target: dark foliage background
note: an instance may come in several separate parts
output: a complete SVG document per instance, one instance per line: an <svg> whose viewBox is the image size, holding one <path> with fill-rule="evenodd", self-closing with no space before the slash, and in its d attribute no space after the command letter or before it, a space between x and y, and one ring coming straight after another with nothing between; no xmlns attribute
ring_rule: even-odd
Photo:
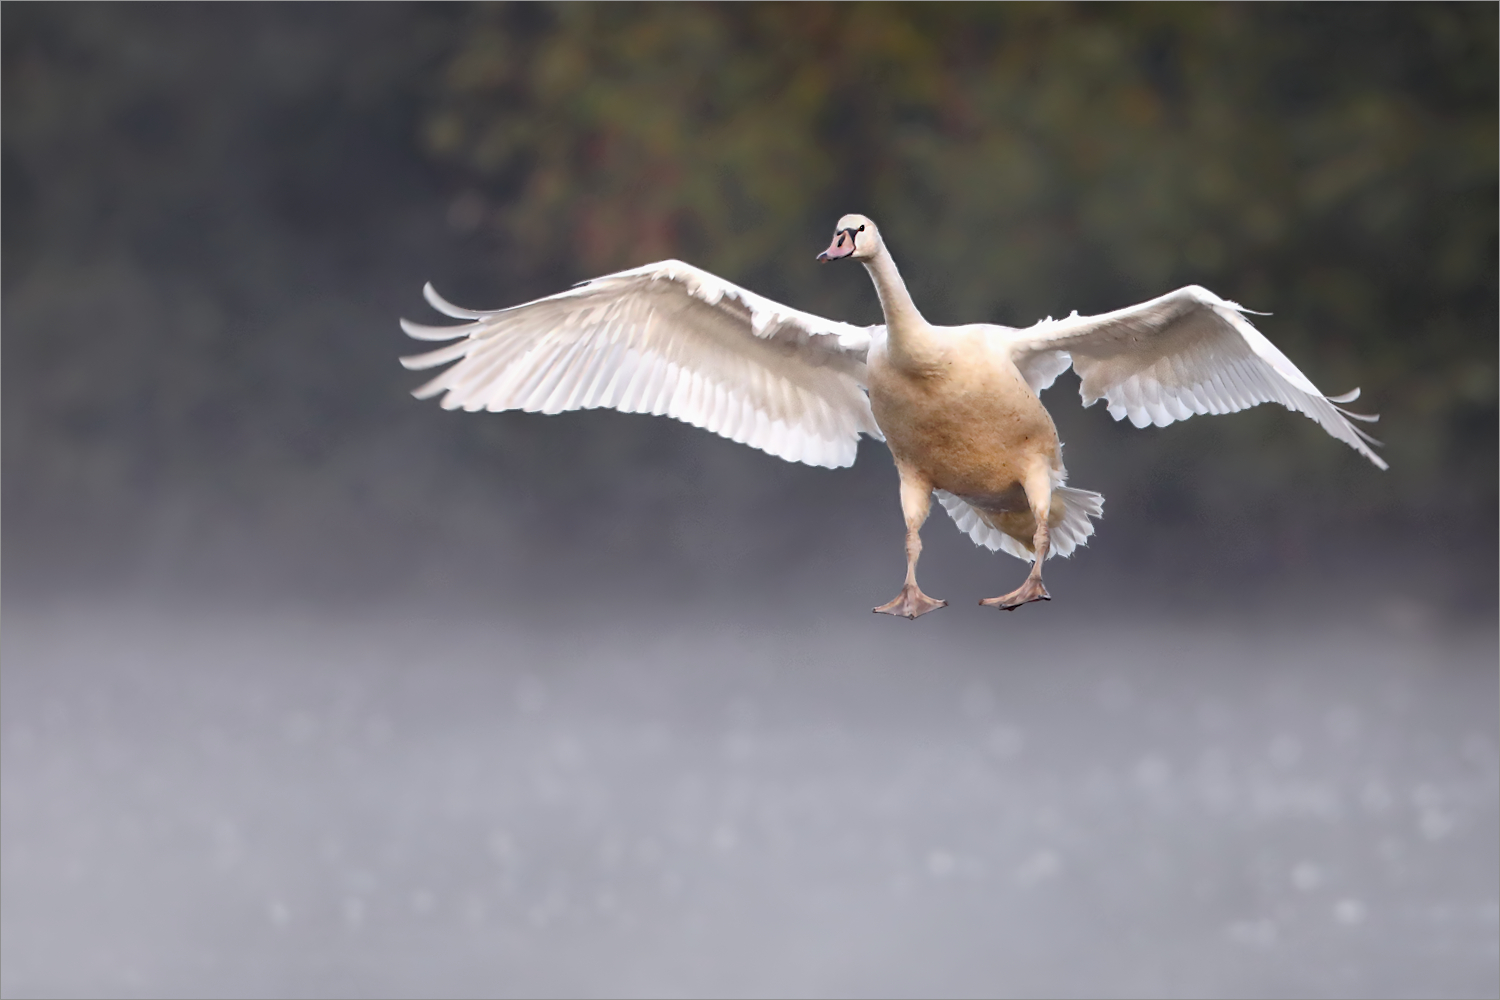
<svg viewBox="0 0 1500 1000"><path fill-rule="evenodd" d="M675 254L802 307L868 322L877 312L862 274L814 267L810 258L838 213L863 209L881 220L922 305L933 320L1027 323L1043 315L1109 309L1194 280L1272 315L1263 329L1331 393L1359 384L1382 421L1392 472L1381 476L1279 408L1139 433L1077 408L1068 382L1051 393L1077 483L1110 496L1110 519L1089 558L1099 565L1253 583L1359 559L1418 572L1438 603L1492 603L1496 500L1496 15L1492 5L839 6L835 5L168 6L8 5L4 12L4 498L7 588L210 578L223 585L405 591L439 579L491 580L534 542L561 574L648 558L698 588L731 556L794 575L817 552L890 533L895 491L879 446L850 473L798 470L662 422L594 413L557 418L445 415L406 399L395 316L423 314L417 291L428 278L458 301L490 307L544 294L599 272Z"/></svg>

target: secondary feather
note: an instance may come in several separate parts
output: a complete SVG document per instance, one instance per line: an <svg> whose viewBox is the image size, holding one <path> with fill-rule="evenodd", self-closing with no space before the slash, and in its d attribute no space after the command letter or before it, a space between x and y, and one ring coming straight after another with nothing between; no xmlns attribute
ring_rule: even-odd
<svg viewBox="0 0 1500 1000"><path fill-rule="evenodd" d="M439 328L402 321L403 330L417 340L457 342L401 361L410 370L452 365L413 393L420 399L441 395L444 409L551 412L602 407L669 416L792 461L831 468L853 464L860 434L880 438L865 390L865 358L872 338L884 328L853 326L785 306L681 261L665 261L587 281L565 292L507 309L482 311L453 306L428 286L424 294L437 311L468 322Z"/></svg>
<svg viewBox="0 0 1500 1000"><path fill-rule="evenodd" d="M1128 418L1135 426L1164 425L1198 414L1235 412L1264 402L1275 402L1309 416L1334 437L1351 446L1382 470L1388 464L1369 447L1379 443L1353 421L1374 422L1375 416L1350 412L1341 405L1356 400L1359 390L1328 397L1248 321L1244 308L1198 286L1188 286L1141 304L1095 316L1043 321L1030 328L1004 331L1013 359L1035 391L1047 388L1070 363L1081 379L1080 391L1085 407L1103 398L1115 420Z"/></svg>

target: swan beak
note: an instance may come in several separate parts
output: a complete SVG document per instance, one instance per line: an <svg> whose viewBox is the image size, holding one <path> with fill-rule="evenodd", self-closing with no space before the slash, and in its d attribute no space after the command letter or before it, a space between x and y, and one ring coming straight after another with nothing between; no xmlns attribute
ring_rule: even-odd
<svg viewBox="0 0 1500 1000"><path fill-rule="evenodd" d="M855 242L853 230L844 230L835 234L834 238L828 249L818 255L816 259L821 262L825 262L850 256L855 251Z"/></svg>

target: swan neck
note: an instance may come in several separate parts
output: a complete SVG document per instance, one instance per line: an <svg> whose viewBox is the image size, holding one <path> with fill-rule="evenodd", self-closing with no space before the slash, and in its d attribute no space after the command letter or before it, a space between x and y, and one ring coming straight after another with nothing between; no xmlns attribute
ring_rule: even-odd
<svg viewBox="0 0 1500 1000"><path fill-rule="evenodd" d="M942 367L941 354L930 327L915 306L894 262L883 246L879 253L864 262L874 282L886 320L888 358L896 368L911 375L931 375Z"/></svg>
<svg viewBox="0 0 1500 1000"><path fill-rule="evenodd" d="M925 325L925 321L913 302L896 265L888 251L882 246L877 254L863 262L873 281L890 331L894 333L899 329L909 329L914 326Z"/></svg>

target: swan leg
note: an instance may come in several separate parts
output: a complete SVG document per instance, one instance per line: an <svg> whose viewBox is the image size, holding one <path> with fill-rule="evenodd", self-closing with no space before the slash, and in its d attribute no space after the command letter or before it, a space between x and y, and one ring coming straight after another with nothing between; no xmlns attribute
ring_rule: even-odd
<svg viewBox="0 0 1500 1000"><path fill-rule="evenodd" d="M921 551L920 530L930 511L932 485L906 468L897 465L901 478L900 496L906 527L907 572L903 588L895 599L872 610L876 613L889 614L913 619L947 605L946 601L932 599L922 592L916 581L916 567Z"/></svg>
<svg viewBox="0 0 1500 1000"><path fill-rule="evenodd" d="M1050 547L1050 531L1049 522L1052 486L1050 471L1044 462L1035 462L1027 477L1025 486L1028 502L1036 525L1033 540L1034 559L1030 572L1021 586L1008 594L980 601L981 606L990 606L1012 611L1024 604L1035 601L1051 599L1042 581L1042 568Z"/></svg>

